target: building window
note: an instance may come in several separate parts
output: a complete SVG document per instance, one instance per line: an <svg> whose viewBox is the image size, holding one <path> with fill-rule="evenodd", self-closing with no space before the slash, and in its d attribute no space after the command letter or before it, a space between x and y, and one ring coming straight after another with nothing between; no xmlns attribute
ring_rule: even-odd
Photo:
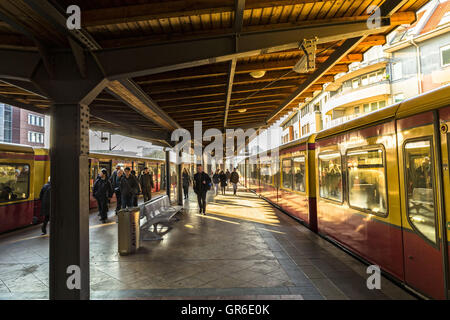
<svg viewBox="0 0 450 320"><path fill-rule="evenodd" d="M404 100L405 98L403 93L399 93L399 94L394 95L394 103L398 103Z"/></svg>
<svg viewBox="0 0 450 320"><path fill-rule="evenodd" d="M360 107L358 106L356 107L354 107L354 114L359 114L360 112Z"/></svg>
<svg viewBox="0 0 450 320"><path fill-rule="evenodd" d="M359 79L355 79L353 80L352 81L352 87L353 89L357 89L359 86Z"/></svg>
<svg viewBox="0 0 450 320"><path fill-rule="evenodd" d="M28 114L28 124L41 127L44 127L44 119L43 117L32 114Z"/></svg>
<svg viewBox="0 0 450 320"><path fill-rule="evenodd" d="M448 46L445 46L440 49L441 55L441 65L442 67L446 67L450 65L450 45L446 45Z"/></svg>
<svg viewBox="0 0 450 320"><path fill-rule="evenodd" d="M378 103L377 102L373 102L372 104L371 102L371 111L374 111L378 109Z"/></svg>
<svg viewBox="0 0 450 320"><path fill-rule="evenodd" d="M384 154L383 150L378 148L370 150L353 150L347 154L348 180L348 185L349 205L362 210L384 215L387 214L387 202L386 181L384 161Z"/></svg>
<svg viewBox="0 0 450 320"><path fill-rule="evenodd" d="M364 113L370 112L370 105L368 104L364 104L363 109L364 107Z"/></svg>
<svg viewBox="0 0 450 320"><path fill-rule="evenodd" d="M44 143L44 135L43 133L39 133L30 131L28 133L28 142L37 143Z"/></svg>
<svg viewBox="0 0 450 320"><path fill-rule="evenodd" d="M5 105L4 108L4 142L12 142L12 110L11 106L7 105Z"/></svg>
<svg viewBox="0 0 450 320"><path fill-rule="evenodd" d="M309 134L310 130L310 126L309 123L303 126L302 127L302 136L304 136L308 134Z"/></svg>
<svg viewBox="0 0 450 320"><path fill-rule="evenodd" d="M0 182L3 186L2 192L0 192L0 202L7 202L19 200L27 199L29 195L29 183L30 173L28 164L8 164L2 163L0 166Z"/></svg>
<svg viewBox="0 0 450 320"><path fill-rule="evenodd" d="M361 79L362 86L367 86L369 83L369 79L367 75L365 77L364 75Z"/></svg>
<svg viewBox="0 0 450 320"><path fill-rule="evenodd" d="M379 101L378 104L379 109L384 108L386 105L386 101Z"/></svg>
<svg viewBox="0 0 450 320"><path fill-rule="evenodd" d="M319 155L319 193L321 198L342 202L343 201L342 182L341 159L341 155L338 153L334 153L332 154L323 154Z"/></svg>
<svg viewBox="0 0 450 320"><path fill-rule="evenodd" d="M392 64L392 80L397 80L402 79L403 75L402 67L402 63L401 62L397 62Z"/></svg>

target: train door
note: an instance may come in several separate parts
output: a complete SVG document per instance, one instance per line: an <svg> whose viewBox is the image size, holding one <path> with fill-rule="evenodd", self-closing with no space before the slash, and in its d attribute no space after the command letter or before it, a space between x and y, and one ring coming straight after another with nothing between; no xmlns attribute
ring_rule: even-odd
<svg viewBox="0 0 450 320"><path fill-rule="evenodd" d="M403 245L404 273L405 281L409 286L430 297L437 299L445 299L445 294L443 258L444 252L442 242L442 227L441 220L443 212L441 205L443 200L442 195L442 183L440 177L441 160L440 155L440 136L436 134L432 112L422 114L403 119L397 121L399 131L398 138L399 168L400 173Z"/></svg>

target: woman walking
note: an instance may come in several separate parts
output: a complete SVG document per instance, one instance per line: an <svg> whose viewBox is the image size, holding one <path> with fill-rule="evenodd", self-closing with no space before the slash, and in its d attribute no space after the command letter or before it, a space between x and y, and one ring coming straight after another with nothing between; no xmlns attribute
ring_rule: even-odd
<svg viewBox="0 0 450 320"><path fill-rule="evenodd" d="M219 191L220 175L220 171L221 170L217 169L212 178L213 183L215 188L215 195L218 195Z"/></svg>
<svg viewBox="0 0 450 320"><path fill-rule="evenodd" d="M226 175L222 170L219 175L220 185L222 193L222 195L225 195L225 189L227 185L227 177Z"/></svg>
<svg viewBox="0 0 450 320"><path fill-rule="evenodd" d="M184 199L188 199L189 192L189 188L191 181L190 175L189 174L186 168L183 169L182 179L183 183Z"/></svg>

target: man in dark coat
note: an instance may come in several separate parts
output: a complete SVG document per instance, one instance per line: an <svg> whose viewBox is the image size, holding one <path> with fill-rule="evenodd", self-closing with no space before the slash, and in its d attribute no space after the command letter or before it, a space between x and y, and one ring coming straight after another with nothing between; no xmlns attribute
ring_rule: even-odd
<svg viewBox="0 0 450 320"><path fill-rule="evenodd" d="M149 171L148 167L145 167L139 178L140 183L144 199L144 202L151 200L151 193L153 186L154 188L153 176Z"/></svg>
<svg viewBox="0 0 450 320"><path fill-rule="evenodd" d="M96 199L98 203L98 207L99 211L100 219L104 224L107 220L108 204L109 199L112 197L113 192L112 187L110 182L107 178L107 169L102 169L94 184L93 190L93 194Z"/></svg>
<svg viewBox="0 0 450 320"><path fill-rule="evenodd" d="M211 180L208 174L204 173L202 165L198 165L197 168L197 172L194 176L193 183L193 189L197 196L199 208L199 212L201 215L202 211L206 216L206 196L207 192L210 188L211 184Z"/></svg>
<svg viewBox="0 0 450 320"><path fill-rule="evenodd" d="M124 176L122 176L122 178L120 182L120 190L122 198L122 208L133 207L133 202L134 196L138 194L140 189L139 186L138 180L132 175L131 174L131 170L128 166L124 171Z"/></svg>
<svg viewBox="0 0 450 320"><path fill-rule="evenodd" d="M136 171L135 170L131 170L131 175L135 180L138 186L138 190L137 192L133 194L133 198L132 203L133 201L133 206L136 207L138 206L138 196L141 192L141 186L139 180L136 175Z"/></svg>
<svg viewBox="0 0 450 320"><path fill-rule="evenodd" d="M48 179L48 183L45 184L42 188L40 192L39 198L41 201L41 210L40 215L44 217L44 219L41 230L42 230L42 235L44 235L47 233L46 230L50 217L51 197L51 193L50 176Z"/></svg>
<svg viewBox="0 0 450 320"><path fill-rule="evenodd" d="M239 175L236 170L236 168L234 168L232 174L231 172L230 181L232 183L233 187L233 194L236 195L237 189L237 185L239 182Z"/></svg>

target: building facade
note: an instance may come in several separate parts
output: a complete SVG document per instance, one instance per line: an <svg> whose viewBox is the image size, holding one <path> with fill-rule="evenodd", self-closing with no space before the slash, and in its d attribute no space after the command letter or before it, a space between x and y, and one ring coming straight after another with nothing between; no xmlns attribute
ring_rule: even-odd
<svg viewBox="0 0 450 320"><path fill-rule="evenodd" d="M373 47L364 54L363 61L350 64L348 72L339 74L335 77L335 81L324 86L323 90L315 93L313 98L299 106L299 111L292 111L298 118L300 134L297 138L293 135L288 135L286 128L291 115L283 123L282 144L321 130L336 126L361 116L445 85L450 84L450 0L433 0L418 13L416 22L409 26L401 26L387 36L385 45Z"/></svg>
<svg viewBox="0 0 450 320"><path fill-rule="evenodd" d="M0 141L10 143L22 144L39 147L43 147L46 146L46 126L48 127L48 119L43 115L38 113L32 112L12 106L4 104L0 104Z"/></svg>

